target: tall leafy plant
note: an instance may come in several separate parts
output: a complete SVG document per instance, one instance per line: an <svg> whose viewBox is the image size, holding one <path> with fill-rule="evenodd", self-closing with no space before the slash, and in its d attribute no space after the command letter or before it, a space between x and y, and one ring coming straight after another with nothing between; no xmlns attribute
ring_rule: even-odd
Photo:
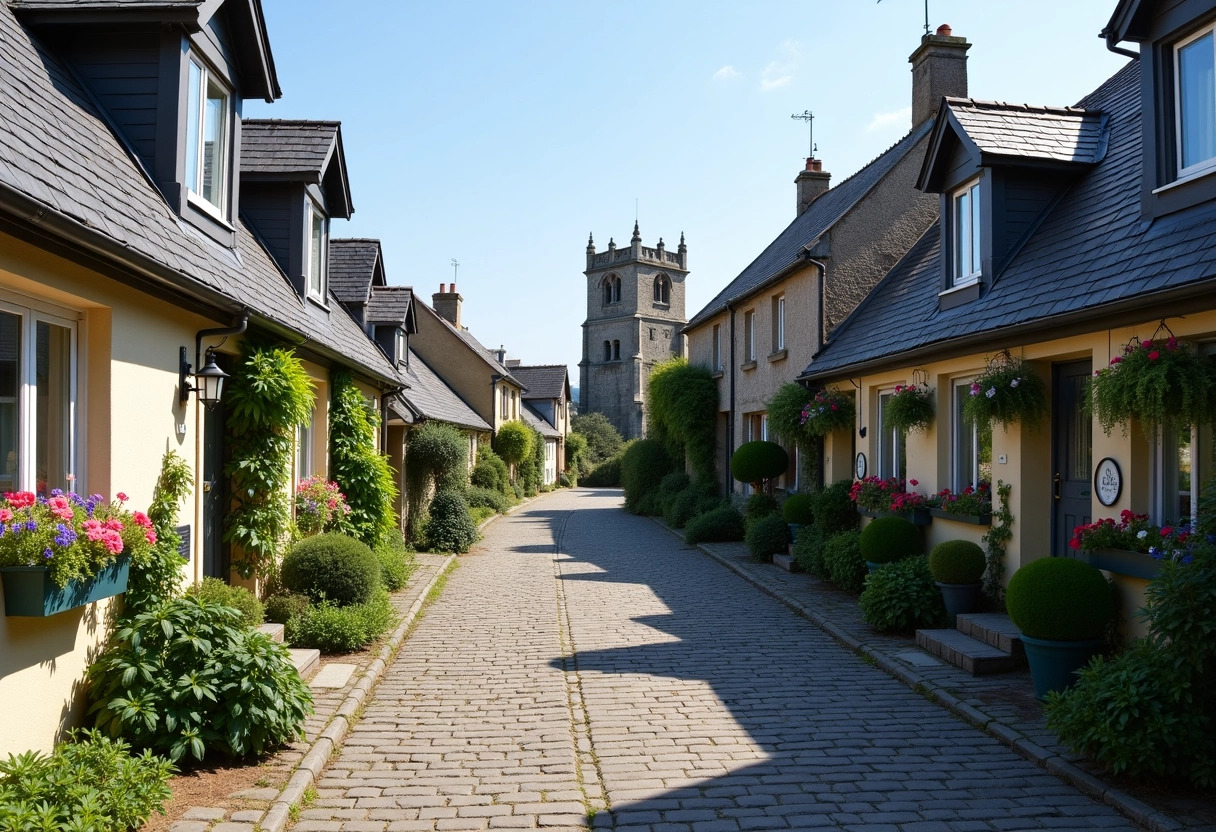
<svg viewBox="0 0 1216 832"><path fill-rule="evenodd" d="M818 458L821 439L805 428L802 417L805 408L811 403L812 395L806 388L796 383L791 382L782 385L766 403L769 430L776 438L798 449L804 482L814 483L818 465Z"/></svg>
<svg viewBox="0 0 1216 832"><path fill-rule="evenodd" d="M225 401L228 406L227 425L231 457L224 471L230 479L233 505L226 519L224 538L234 546L234 566L242 577L272 575L278 552L291 530L291 469L293 458L293 441L296 427L309 419L316 399L313 384L292 349L249 340L243 342L239 362L226 390Z"/></svg>
<svg viewBox="0 0 1216 832"><path fill-rule="evenodd" d="M408 441L406 468L406 531L411 540L419 540L426 517L426 507L433 491L447 487L462 489L467 481L466 465L467 443L457 428L445 423L429 421L410 433Z"/></svg>
<svg viewBox="0 0 1216 832"><path fill-rule="evenodd" d="M356 537L372 548L386 540L395 529L393 503L398 493L387 458L376 451L376 432L379 418L355 385L349 372L341 371L333 374L331 381L333 392L330 414L330 439L331 475L341 488L351 509L350 520Z"/></svg>
<svg viewBox="0 0 1216 832"><path fill-rule="evenodd" d="M131 618L177 595L182 577L181 570L184 562L178 550L181 543L176 527L180 502L190 493L193 480L193 471L184 458L171 449L163 456L161 469L148 511L157 539L148 562L140 566L132 565L124 601L124 618Z"/></svg>
<svg viewBox="0 0 1216 832"><path fill-rule="evenodd" d="M668 453L675 460L686 459L696 479L714 480L716 425L718 410L717 384L708 368L689 364L684 358L673 358L654 367L649 378L648 399L648 423L651 436L664 442Z"/></svg>

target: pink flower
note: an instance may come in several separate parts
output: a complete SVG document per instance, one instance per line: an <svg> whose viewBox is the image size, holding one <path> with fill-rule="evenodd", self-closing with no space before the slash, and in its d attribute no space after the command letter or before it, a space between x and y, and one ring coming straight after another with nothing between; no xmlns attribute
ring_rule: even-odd
<svg viewBox="0 0 1216 832"><path fill-rule="evenodd" d="M1159 351L1153 350L1148 353L1148 358L1153 361L1159 359L1160 355Z"/></svg>
<svg viewBox="0 0 1216 832"><path fill-rule="evenodd" d="M1145 340L1141 342L1141 346L1145 349L1149 349L1152 345L1152 340Z"/></svg>
<svg viewBox="0 0 1216 832"><path fill-rule="evenodd" d="M117 492L116 497L120 502L125 502L128 500L128 496L123 492L119 491L121 492Z"/></svg>
<svg viewBox="0 0 1216 832"><path fill-rule="evenodd" d="M6 523L12 520L14 516L13 512L7 508L0 508L0 523Z"/></svg>
<svg viewBox="0 0 1216 832"><path fill-rule="evenodd" d="M919 484L917 480L916 479L912 479L908 482L913 486L918 486Z"/></svg>
<svg viewBox="0 0 1216 832"><path fill-rule="evenodd" d="M24 491L15 493L11 492L5 494L5 497L14 509L28 508L36 503L36 495L31 492Z"/></svg>
<svg viewBox="0 0 1216 832"><path fill-rule="evenodd" d="M139 511L134 511L132 514L133 521L138 525L147 529L151 529L153 525L148 515Z"/></svg>
<svg viewBox="0 0 1216 832"><path fill-rule="evenodd" d="M1115 356L1110 360L1110 364L1115 365L1121 363L1123 359L1122 356Z"/></svg>
<svg viewBox="0 0 1216 832"><path fill-rule="evenodd" d="M1160 530L1161 536L1169 536L1173 531L1173 527L1169 526L1163 526Z"/></svg>
<svg viewBox="0 0 1216 832"><path fill-rule="evenodd" d="M155 531L151 528L147 528L145 531L145 539L149 545L154 545L157 541L157 537Z"/></svg>

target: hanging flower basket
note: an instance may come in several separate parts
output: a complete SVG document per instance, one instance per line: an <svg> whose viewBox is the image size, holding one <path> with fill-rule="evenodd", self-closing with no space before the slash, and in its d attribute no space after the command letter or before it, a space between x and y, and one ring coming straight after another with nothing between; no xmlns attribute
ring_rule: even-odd
<svg viewBox="0 0 1216 832"><path fill-rule="evenodd" d="M1125 435L1128 422L1137 420L1148 437L1155 436L1159 428L1173 428L1187 434L1192 426L1212 422L1216 415L1216 366L1211 359L1200 355L1188 344L1177 339L1166 329L1166 337L1131 342L1103 368L1096 372L1089 386L1091 407L1106 434L1110 435L1114 426L1122 423Z"/></svg>
<svg viewBox="0 0 1216 832"><path fill-rule="evenodd" d="M833 389L821 389L803 409L801 419L802 428L809 436L824 436L838 429L851 429L855 422L855 407L852 394Z"/></svg>
<svg viewBox="0 0 1216 832"><path fill-rule="evenodd" d="M889 427L902 434L917 431L923 432L932 424L935 414L933 395L934 391L926 385L914 383L910 385L897 385L884 405L883 416L884 427Z"/></svg>
<svg viewBox="0 0 1216 832"><path fill-rule="evenodd" d="M1048 410L1045 385L1026 360L1012 357L1006 350L989 361L986 370L975 379L970 387L969 396L964 405L964 417L967 422L985 427L996 425L1006 427L1014 423L1020 423L1033 429L1040 425Z"/></svg>

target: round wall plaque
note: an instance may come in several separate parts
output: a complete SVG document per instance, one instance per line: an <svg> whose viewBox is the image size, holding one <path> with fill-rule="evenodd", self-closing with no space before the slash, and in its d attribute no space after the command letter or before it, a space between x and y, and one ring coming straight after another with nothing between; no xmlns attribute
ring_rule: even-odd
<svg viewBox="0 0 1216 832"><path fill-rule="evenodd" d="M867 461L864 452L859 452L856 457L856 477L859 481L865 478L867 471Z"/></svg>
<svg viewBox="0 0 1216 832"><path fill-rule="evenodd" d="M1116 503L1120 497L1122 485L1122 477L1120 468L1117 462L1111 457L1106 457L1099 462L1095 470L1094 479L1094 489L1100 503L1104 506L1110 506Z"/></svg>

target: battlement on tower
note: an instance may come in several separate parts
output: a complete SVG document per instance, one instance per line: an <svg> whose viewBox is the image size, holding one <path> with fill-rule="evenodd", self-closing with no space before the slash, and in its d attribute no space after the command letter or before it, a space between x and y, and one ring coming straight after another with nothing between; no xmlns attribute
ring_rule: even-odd
<svg viewBox="0 0 1216 832"><path fill-rule="evenodd" d="M657 245L653 247L643 246L637 223L635 222L633 237L629 246L618 248L611 237L606 251L597 252L593 239L589 237L587 249L587 272L633 263L641 263L660 266L665 269L688 272L687 249L682 232L676 252L668 251L661 236Z"/></svg>

